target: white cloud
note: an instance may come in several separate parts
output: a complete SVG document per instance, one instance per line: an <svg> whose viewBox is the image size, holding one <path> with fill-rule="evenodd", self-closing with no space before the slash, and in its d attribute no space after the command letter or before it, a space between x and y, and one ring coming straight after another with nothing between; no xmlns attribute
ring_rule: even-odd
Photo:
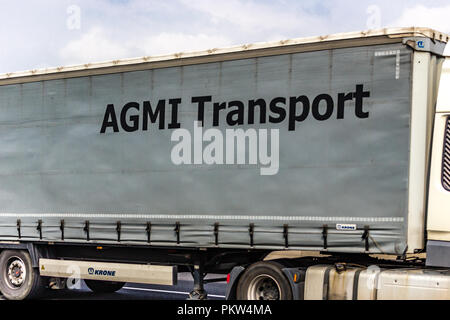
<svg viewBox="0 0 450 320"><path fill-rule="evenodd" d="M381 25L417 25L430 26L450 34L450 6L447 0L430 0L425 6L423 0L396 2L385 0L362 0L357 2L350 0L333 1L329 0L231 0L223 1L201 0L100 0L96 1L82 0L53 0L27 1L26 5L11 1L0 0L0 17L4 27L0 28L0 39L4 45L0 46L0 72L11 72L43 66L57 66L131 57L188 51L265 41L274 41L284 39L366 29L369 16L367 9L372 3L380 7ZM71 17L67 10L73 3L80 7L81 29L67 29L67 22Z"/></svg>
<svg viewBox="0 0 450 320"><path fill-rule="evenodd" d="M198 34L170 33L164 32L135 42L134 46L145 52L146 55L169 54L171 53L203 50L220 47L229 46L231 43L230 39L224 36L218 36L202 34Z"/></svg>
<svg viewBox="0 0 450 320"><path fill-rule="evenodd" d="M422 5L417 5L417 6L404 10L401 16L396 20L390 24L391 26L400 27L416 26L419 27L427 27L432 28L445 33L450 33L450 5L438 7L426 7ZM445 55L450 55L450 45L447 45L445 51Z"/></svg>
<svg viewBox="0 0 450 320"><path fill-rule="evenodd" d="M75 64L98 61L111 60L124 58L130 55L130 52L127 47L120 44L121 43L110 39L105 31L101 27L96 27L84 34L78 39L70 41L67 45L62 48L60 52L60 56L64 64Z"/></svg>
<svg viewBox="0 0 450 320"><path fill-rule="evenodd" d="M220 47L228 46L232 43L228 38L220 36L213 36L202 34L169 33L165 32L157 34L152 36L131 38L124 41L115 38L100 27L95 27L78 39L72 40L60 50L60 58L66 64L78 64L90 62L113 60L117 59L148 55L152 56L157 55L191 51L203 50Z"/></svg>
<svg viewBox="0 0 450 320"><path fill-rule="evenodd" d="M422 5L418 5L413 7L405 9L399 18L394 21L391 25L393 26L402 27L416 26L419 27L428 27L436 29L442 32L450 33L450 5L438 7L427 7Z"/></svg>
<svg viewBox="0 0 450 320"><path fill-rule="evenodd" d="M269 40L273 40L274 36L282 37L280 39L289 38L293 35L317 33L322 33L326 29L326 22L323 18L304 11L299 7L292 5L288 5L283 1L274 1L269 4L265 4L261 2L253 1L234 0L222 1L194 0L180 0L186 7L193 9L207 16L213 29L233 35L235 39L243 39L252 42L256 40L249 40L257 38L257 41Z"/></svg>

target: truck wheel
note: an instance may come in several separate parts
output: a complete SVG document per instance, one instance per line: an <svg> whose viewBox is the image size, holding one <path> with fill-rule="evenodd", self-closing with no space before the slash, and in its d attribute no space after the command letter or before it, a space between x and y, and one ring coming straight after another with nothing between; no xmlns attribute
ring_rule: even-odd
<svg viewBox="0 0 450 320"><path fill-rule="evenodd" d="M84 280L86 284L89 289L96 293L112 293L117 291L121 289L125 284L126 283L120 282L101 281L95 280Z"/></svg>
<svg viewBox="0 0 450 320"><path fill-rule="evenodd" d="M38 298L44 289L44 282L42 277L40 277L38 269L34 269L32 266L32 262L29 254L27 251L17 250L5 250L0 255L0 291L7 300L20 300Z"/></svg>
<svg viewBox="0 0 450 320"><path fill-rule="evenodd" d="M237 287L237 294L236 296L238 300L292 300L292 291L288 280L282 271L283 266L277 262L271 261L265 262L258 262L250 266L244 273L239 280Z"/></svg>

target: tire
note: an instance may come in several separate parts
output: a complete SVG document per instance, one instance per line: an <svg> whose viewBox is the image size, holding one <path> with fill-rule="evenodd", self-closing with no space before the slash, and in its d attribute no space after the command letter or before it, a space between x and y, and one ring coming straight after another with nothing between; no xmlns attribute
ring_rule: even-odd
<svg viewBox="0 0 450 320"><path fill-rule="evenodd" d="M112 293L117 291L121 289L125 284L126 283L120 282L101 281L95 280L84 280L88 288L92 291L96 293Z"/></svg>
<svg viewBox="0 0 450 320"><path fill-rule="evenodd" d="M266 262L258 262L250 266L239 279L237 287L237 292L236 296L238 300L292 300L292 293L289 281L282 271L283 267L281 264L273 261L268 261Z"/></svg>
<svg viewBox="0 0 450 320"><path fill-rule="evenodd" d="M39 274L38 268L33 268L31 258L27 251L17 250L5 250L0 255L0 291L7 300L17 300L34 299L38 298L42 295L45 288L44 283L44 279Z"/></svg>

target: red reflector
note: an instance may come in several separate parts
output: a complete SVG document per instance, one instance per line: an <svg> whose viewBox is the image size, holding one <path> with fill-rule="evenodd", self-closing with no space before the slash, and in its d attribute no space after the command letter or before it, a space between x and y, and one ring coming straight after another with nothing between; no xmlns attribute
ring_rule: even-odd
<svg viewBox="0 0 450 320"><path fill-rule="evenodd" d="M228 275L227 273L227 284L231 283L230 282L230 278L231 278L229 273Z"/></svg>

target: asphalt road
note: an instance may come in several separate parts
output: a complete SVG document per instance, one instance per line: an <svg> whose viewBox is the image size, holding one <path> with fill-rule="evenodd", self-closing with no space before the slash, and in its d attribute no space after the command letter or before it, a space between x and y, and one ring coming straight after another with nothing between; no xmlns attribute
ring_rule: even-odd
<svg viewBox="0 0 450 320"><path fill-rule="evenodd" d="M122 289L115 293L103 294L95 294L87 288L83 281L81 281L81 288L74 290L49 290L45 297L42 298L45 300L186 300L193 287L193 281L190 273L180 273L178 279L178 286L168 286L150 285L127 283ZM213 300L225 300L226 282L214 282L205 284L205 288L208 293L208 299ZM223 278L223 275L211 275L207 275L207 279L219 278ZM1 296L0 300L4 300Z"/></svg>

